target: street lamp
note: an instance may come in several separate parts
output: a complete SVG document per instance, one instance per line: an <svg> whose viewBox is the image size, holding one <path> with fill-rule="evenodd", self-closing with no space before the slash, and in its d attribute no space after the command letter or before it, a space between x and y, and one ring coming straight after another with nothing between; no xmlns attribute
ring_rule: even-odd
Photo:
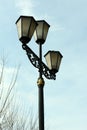
<svg viewBox="0 0 87 130"><path fill-rule="evenodd" d="M31 39L35 29L37 25L37 22L35 20L32 16L20 16L18 20L16 22L18 33L19 39L22 43L27 44Z"/></svg>
<svg viewBox="0 0 87 130"><path fill-rule="evenodd" d="M48 51L45 55L44 57L46 58L47 65L44 64L42 60L42 46L44 43L46 39L50 25L45 21L43 20L36 21L32 16L20 16L16 22L17 28L19 39L22 43L22 48L25 50L28 57L30 61L33 65L35 67L39 70L39 77L37 81L38 88L39 92L38 91L39 97L38 95L39 99L39 130L44 130L44 95L43 90L44 84L44 80L42 76L44 75L47 79L54 79L55 81L56 77L56 73L58 72L60 66L61 60L63 56L62 55L59 51ZM29 46L27 46L27 44L31 39L33 35L34 33L34 37L36 42L39 46L39 57L33 52Z"/></svg>
<svg viewBox="0 0 87 130"><path fill-rule="evenodd" d="M61 53L58 51L48 51L44 56L46 60L48 67L51 71L56 72L54 73L58 72L60 65L62 57Z"/></svg>
<svg viewBox="0 0 87 130"><path fill-rule="evenodd" d="M46 21L42 20L38 21L37 20L38 25L34 33L34 37L36 42L39 44L43 44L45 41L47 36L48 30L50 26Z"/></svg>

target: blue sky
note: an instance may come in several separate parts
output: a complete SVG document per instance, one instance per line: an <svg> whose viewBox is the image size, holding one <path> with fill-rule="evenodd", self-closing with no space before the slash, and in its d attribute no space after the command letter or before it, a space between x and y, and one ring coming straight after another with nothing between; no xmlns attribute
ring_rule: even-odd
<svg viewBox="0 0 87 130"><path fill-rule="evenodd" d="M54 0L49 1L43 0L11 0L7 1L5 0L1 0L0 5L0 54L3 55L3 51L8 57L8 64L5 68L11 72L19 63L21 66L16 86L17 90L17 94L20 95L21 100L25 107L32 106L36 114L38 110L38 92L36 83L38 76L38 71L32 66L24 52L21 47L21 43L19 42L15 23L20 15L28 15L33 16L37 20L43 19L47 21L51 25L49 31L47 39L43 47L43 55L49 50L56 50L60 51L63 55L63 59L60 68L59 72L57 75L56 81L50 81L44 78L45 80L45 86L44 90L45 94L45 110L46 124L49 130L87 130L87 1L85 0ZM38 45L35 43L33 37L29 45L38 55ZM45 62L44 57L43 60Z"/></svg>

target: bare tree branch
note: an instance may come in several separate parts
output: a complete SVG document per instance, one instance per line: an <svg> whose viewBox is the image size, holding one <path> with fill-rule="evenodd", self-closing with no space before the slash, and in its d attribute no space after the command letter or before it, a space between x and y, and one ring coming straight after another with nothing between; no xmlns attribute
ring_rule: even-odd
<svg viewBox="0 0 87 130"><path fill-rule="evenodd" d="M4 91L3 82L5 82L4 80L4 76L6 64L7 63L6 56L5 58L3 54L2 61L2 62L0 66L0 130L38 130L37 121L37 119L34 119L34 117L31 111L29 113L26 117L25 115L24 117L25 113L22 113L20 117L20 115L18 109L17 107L16 109L16 104L14 100L17 100L15 99L14 98L14 93L12 93L12 91L14 87L17 80L18 75L20 66L19 65L17 69L14 69L14 71L12 75L12 77L8 86L8 90L6 87L6 91L4 96Z"/></svg>

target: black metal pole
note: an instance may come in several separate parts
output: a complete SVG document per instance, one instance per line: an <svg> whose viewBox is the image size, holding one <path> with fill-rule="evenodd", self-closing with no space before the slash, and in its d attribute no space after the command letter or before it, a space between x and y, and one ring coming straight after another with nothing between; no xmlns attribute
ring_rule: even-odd
<svg viewBox="0 0 87 130"><path fill-rule="evenodd" d="M39 65L40 65L39 70L39 77L42 78L42 44L39 44L39 56L40 60Z"/></svg>
<svg viewBox="0 0 87 130"><path fill-rule="evenodd" d="M39 101L39 130L44 130L44 90L43 89L44 85L44 81L42 77L42 64L41 66L42 60L42 44L39 44L39 55L40 61L39 66L40 64L39 71L39 76L37 84L38 82L38 91L39 97L38 95L39 99L38 98Z"/></svg>
<svg viewBox="0 0 87 130"><path fill-rule="evenodd" d="M44 130L44 99L43 86L42 86L40 87L39 87L38 91L39 89L39 130Z"/></svg>

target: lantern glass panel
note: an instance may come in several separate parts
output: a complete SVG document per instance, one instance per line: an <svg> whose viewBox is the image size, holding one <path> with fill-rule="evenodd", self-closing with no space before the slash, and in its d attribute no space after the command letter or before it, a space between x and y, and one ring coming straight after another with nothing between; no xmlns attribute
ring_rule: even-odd
<svg viewBox="0 0 87 130"><path fill-rule="evenodd" d="M43 29L44 27L43 34L43 38L45 42L48 32L49 26L49 25L45 23Z"/></svg>
<svg viewBox="0 0 87 130"><path fill-rule="evenodd" d="M21 19L19 19L19 20L16 24L17 26L18 36L20 40L21 34Z"/></svg>
<svg viewBox="0 0 87 130"><path fill-rule="evenodd" d="M22 20L22 31L21 29L22 33L22 36L25 37L29 37L30 39L30 35L28 34L30 34L29 31L29 30L31 27L30 28L31 19L27 18L29 17L24 17Z"/></svg>
<svg viewBox="0 0 87 130"><path fill-rule="evenodd" d="M51 69L57 69L58 65L57 67L58 57L56 52L52 52L50 56L52 57L50 57L51 59Z"/></svg>
<svg viewBox="0 0 87 130"><path fill-rule="evenodd" d="M28 33L30 34L28 34L30 38L30 40L37 26L38 25L36 21L32 18L31 21L30 25L31 23L30 28L30 29Z"/></svg>
<svg viewBox="0 0 87 130"><path fill-rule="evenodd" d="M62 56L60 52L58 52L57 56L58 62L57 60L57 65L58 71L61 63L61 61L63 56Z"/></svg>
<svg viewBox="0 0 87 130"><path fill-rule="evenodd" d="M39 42L40 38L41 40L43 36L43 22L38 22L37 21L38 25L34 33L34 35L35 41Z"/></svg>
<svg viewBox="0 0 87 130"><path fill-rule="evenodd" d="M44 57L45 57L47 64L48 68L51 70L52 69L51 64L51 59L49 51Z"/></svg>

